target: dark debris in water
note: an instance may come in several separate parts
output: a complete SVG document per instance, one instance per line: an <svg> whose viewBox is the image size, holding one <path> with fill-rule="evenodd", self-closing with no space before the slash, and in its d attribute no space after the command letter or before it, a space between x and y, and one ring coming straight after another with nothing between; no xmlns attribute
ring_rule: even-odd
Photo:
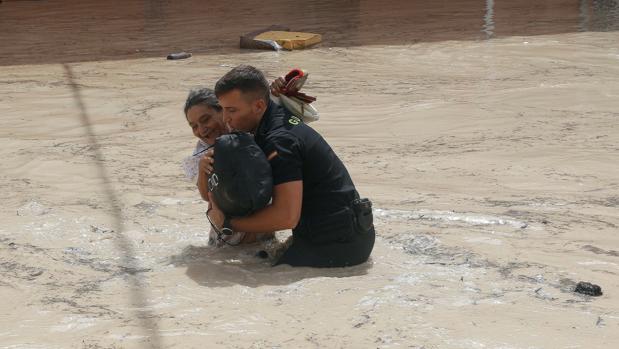
<svg viewBox="0 0 619 349"><path fill-rule="evenodd" d="M599 296L603 295L603 293L601 287L597 285L588 282L584 282L580 281L576 286L574 290L574 292L586 295L593 296Z"/></svg>
<svg viewBox="0 0 619 349"><path fill-rule="evenodd" d="M87 304L83 304L77 303L78 299L71 299L60 297L53 297L45 297L41 300L43 304L50 305L57 304L66 306L68 311L79 314L93 314L99 316L108 316L117 314L117 312L107 307L107 305Z"/></svg>
<svg viewBox="0 0 619 349"><path fill-rule="evenodd" d="M154 214L157 210L159 207L159 205L155 203L143 201L139 203L132 206L139 209L147 213L148 214Z"/></svg>
<svg viewBox="0 0 619 349"><path fill-rule="evenodd" d="M152 271L152 269L150 268L140 268L128 266L119 266L120 271L123 273L129 274L131 275L135 275L139 273L144 273Z"/></svg>
<svg viewBox="0 0 619 349"><path fill-rule="evenodd" d="M0 275L7 279L12 278L20 279L28 281L31 281L35 279L39 276L43 274L43 270L39 268L16 262L8 261L0 261Z"/></svg>
<svg viewBox="0 0 619 349"><path fill-rule="evenodd" d="M91 231L91 232L99 234L112 233L115 231L113 230L99 227L94 225L90 225Z"/></svg>
<svg viewBox="0 0 619 349"><path fill-rule="evenodd" d="M63 256L59 259L67 263L73 265L81 265L89 267L96 271L102 272L109 273L114 271L112 265L106 261L98 259L92 255L92 253L82 248L78 247L68 247L63 250Z"/></svg>
<svg viewBox="0 0 619 349"><path fill-rule="evenodd" d="M591 245L584 245L582 248L585 250L592 252L596 254L601 254L615 257L619 257L619 251L613 250L605 250L601 248Z"/></svg>

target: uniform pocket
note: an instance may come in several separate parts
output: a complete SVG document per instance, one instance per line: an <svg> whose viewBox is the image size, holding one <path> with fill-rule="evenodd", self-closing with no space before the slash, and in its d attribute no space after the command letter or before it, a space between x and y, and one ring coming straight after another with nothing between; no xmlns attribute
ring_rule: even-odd
<svg viewBox="0 0 619 349"><path fill-rule="evenodd" d="M352 204L353 210L355 214L355 218L356 226L360 233L366 233L370 231L373 227L373 221L372 202L366 198L360 199L355 199Z"/></svg>

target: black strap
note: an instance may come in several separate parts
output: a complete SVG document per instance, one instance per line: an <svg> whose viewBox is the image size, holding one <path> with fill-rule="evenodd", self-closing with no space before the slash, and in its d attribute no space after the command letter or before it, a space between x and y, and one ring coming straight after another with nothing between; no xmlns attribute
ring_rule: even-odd
<svg viewBox="0 0 619 349"><path fill-rule="evenodd" d="M212 209L212 207L210 207L206 212L206 216L211 226L215 231L217 235L217 240L222 241L226 244L230 246L237 246L241 244L242 240L242 238L238 243L234 244L233 244L224 239L225 238L221 236L229 236L233 235L234 231L228 227L224 227L220 230L211 220L209 214Z"/></svg>

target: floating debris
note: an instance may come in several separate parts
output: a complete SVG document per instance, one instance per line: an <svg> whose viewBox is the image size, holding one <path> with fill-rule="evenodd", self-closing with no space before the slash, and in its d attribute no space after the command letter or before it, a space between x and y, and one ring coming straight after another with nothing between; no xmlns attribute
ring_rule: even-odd
<svg viewBox="0 0 619 349"><path fill-rule="evenodd" d="M43 274L44 271L43 270L39 270L34 272L29 275L30 277L34 278Z"/></svg>
<svg viewBox="0 0 619 349"><path fill-rule="evenodd" d="M268 31L260 34L254 37L255 40L272 42L276 43L283 48L290 51L300 49L304 49L322 42L322 37L320 34L301 32L279 31L275 30L273 31Z"/></svg>
<svg viewBox="0 0 619 349"><path fill-rule="evenodd" d="M191 53L185 52L179 52L177 53L172 53L167 56L168 61L169 60L173 60L186 59L191 57L192 55Z"/></svg>
<svg viewBox="0 0 619 349"><path fill-rule="evenodd" d="M586 282L579 282L576 286L574 290L574 292L586 295L593 296L601 296L603 293L600 286Z"/></svg>
<svg viewBox="0 0 619 349"><path fill-rule="evenodd" d="M94 225L90 225L90 228L91 232L99 234L113 233L114 231L115 230L99 227Z"/></svg>
<svg viewBox="0 0 619 349"><path fill-rule="evenodd" d="M240 48L245 49L254 49L271 50L278 51L282 49L282 48L276 41L267 39L257 39L257 35L258 36L263 33L273 31L278 31L289 32L290 28L282 26L276 25L272 25L272 26L254 31L240 36Z"/></svg>

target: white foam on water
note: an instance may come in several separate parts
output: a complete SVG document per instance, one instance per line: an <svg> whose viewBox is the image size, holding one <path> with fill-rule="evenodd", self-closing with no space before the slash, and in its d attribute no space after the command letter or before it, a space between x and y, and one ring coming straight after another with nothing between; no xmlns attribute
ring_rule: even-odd
<svg viewBox="0 0 619 349"><path fill-rule="evenodd" d="M189 335L204 336L212 336L215 334L204 332L189 331L179 330L181 331L175 330L161 330L161 336L164 337L173 337Z"/></svg>
<svg viewBox="0 0 619 349"><path fill-rule="evenodd" d="M60 322L61 324L49 327L51 332L66 332L85 329L96 325L97 320L96 318L75 316L69 316L63 318Z"/></svg>
<svg viewBox="0 0 619 349"><path fill-rule="evenodd" d="M239 320L228 322L215 326L214 328L221 331L224 331L231 334L256 334L259 333L255 330L246 329L247 326L251 326L255 325L255 323L246 319L239 319Z"/></svg>
<svg viewBox="0 0 619 349"><path fill-rule="evenodd" d="M472 237L463 239L467 242L476 243L478 243L492 245L498 246L503 244L502 240L496 239L480 236L481 237Z"/></svg>
<svg viewBox="0 0 619 349"><path fill-rule="evenodd" d="M162 200L161 200L160 204L168 206L173 205L179 205L183 204L183 200L181 199L170 198L166 198Z"/></svg>
<svg viewBox="0 0 619 349"><path fill-rule="evenodd" d="M128 334L124 335L116 334L112 334L107 337L117 340L137 340L142 339L149 338L149 336L139 335L130 335Z"/></svg>
<svg viewBox="0 0 619 349"><path fill-rule="evenodd" d="M394 281L400 284L413 285L415 285L428 277L424 275L416 274L408 273L410 274L402 274L398 276L394 279Z"/></svg>
<svg viewBox="0 0 619 349"><path fill-rule="evenodd" d="M56 346L52 346L47 344L45 345L31 344L28 343L24 344L19 344L4 346L0 348L5 349L42 349L59 348L61 347Z"/></svg>
<svg viewBox="0 0 619 349"><path fill-rule="evenodd" d="M473 299L469 298L461 298L457 299L451 303L451 306L458 307L462 307L466 306L475 305L476 303L477 302Z"/></svg>
<svg viewBox="0 0 619 349"><path fill-rule="evenodd" d="M17 211L17 216L40 216L49 213L51 209L35 201L30 201L20 207Z"/></svg>
<svg viewBox="0 0 619 349"><path fill-rule="evenodd" d="M588 261L576 262L578 263L576 264L588 266L601 265L607 265L612 266L616 268L619 268L619 265L615 264L617 263L603 261L595 260L592 260Z"/></svg>
<svg viewBox="0 0 619 349"><path fill-rule="evenodd" d="M374 212L375 217L390 220L431 220L435 221L463 223L473 225L506 225L521 229L525 228L529 225L525 222L512 219L488 215L471 214L452 211L413 210L401 210L379 209L375 209Z"/></svg>

